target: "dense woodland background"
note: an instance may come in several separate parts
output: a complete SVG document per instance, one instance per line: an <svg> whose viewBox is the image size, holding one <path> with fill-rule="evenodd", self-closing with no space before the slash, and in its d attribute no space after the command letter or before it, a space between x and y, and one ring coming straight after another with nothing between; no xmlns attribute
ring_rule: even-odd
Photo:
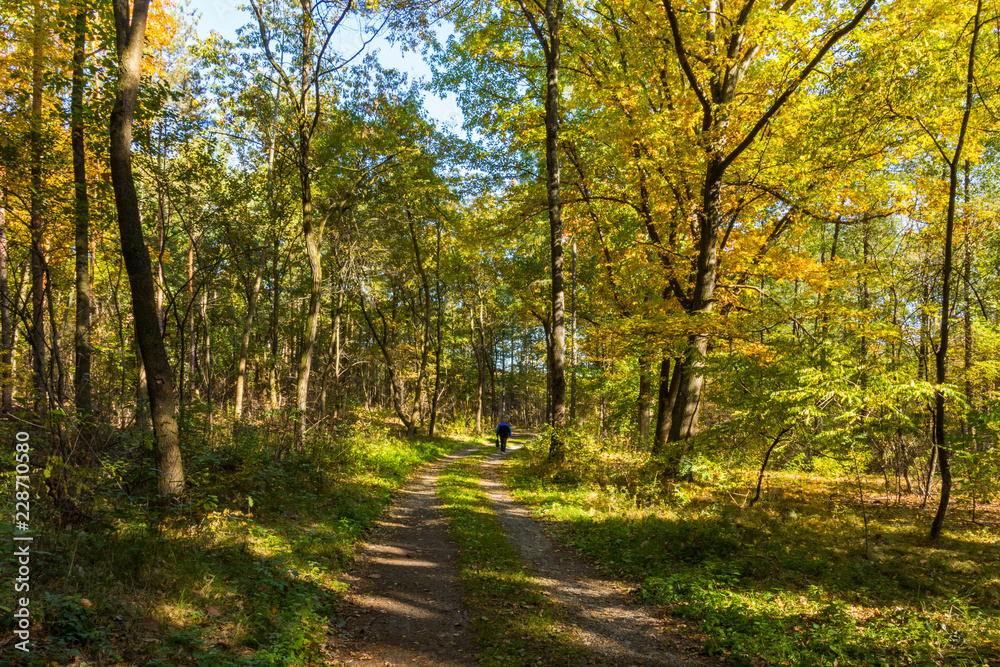
<svg viewBox="0 0 1000 667"><path fill-rule="evenodd" d="M766 468L880 481L886 493L939 507L920 533L947 533L956 502L973 516L1000 493L1000 239L996 206L1000 184L1000 7L989 1L890 0L747 2L650 0L372 3L255 1L237 42L197 37L184 6L154 1L142 33L145 2L0 2L0 321L2 325L2 406L10 428L32 432L44 525L68 530L103 517L111 490L154 510L157 487L178 513L210 511L231 501L206 482L227 447L252 447L262 461L330 452L373 424L389 423L404 436L489 432L503 418L518 431L540 428L553 465L591 448L644 453L663 494L725 470L752 469L758 498ZM434 80L419 83L380 65L363 46L377 34L401 42L433 63ZM136 39L142 52L137 97L130 142L109 143L114 106L128 96L127 59ZM421 104L427 89L456 94L466 119L464 129L436 127ZM121 215L126 173L133 174L144 244L129 238ZM144 345L166 355L153 369ZM130 147L130 173L114 156Z"/></svg>

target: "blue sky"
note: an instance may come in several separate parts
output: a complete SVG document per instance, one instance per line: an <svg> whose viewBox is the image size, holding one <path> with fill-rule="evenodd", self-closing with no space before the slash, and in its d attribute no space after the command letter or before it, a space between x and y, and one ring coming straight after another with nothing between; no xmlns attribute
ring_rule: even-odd
<svg viewBox="0 0 1000 667"><path fill-rule="evenodd" d="M235 40L237 29L251 21L252 15L237 8L246 3L242 0L189 0L187 10L188 14L193 10L198 15L197 28L200 36L205 36L214 30L229 40ZM377 51L380 62L386 67L391 67L406 73L412 78L430 79L430 69L418 53L403 53L399 47L387 43L384 38L378 37L368 48ZM424 105L430 118L441 127L449 122L454 125L454 131L459 131L463 118L452 94L444 99L425 92ZM358 49L358 43L348 37L349 43L344 44L344 51Z"/></svg>

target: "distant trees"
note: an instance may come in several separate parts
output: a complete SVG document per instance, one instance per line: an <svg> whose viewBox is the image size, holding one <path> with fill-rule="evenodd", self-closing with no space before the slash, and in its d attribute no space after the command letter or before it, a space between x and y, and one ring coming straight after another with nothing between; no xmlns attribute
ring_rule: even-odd
<svg viewBox="0 0 1000 667"><path fill-rule="evenodd" d="M995 387L1000 284L995 279L996 120L989 110L997 87L995 58L978 36L996 17L979 2L846 5L658 2L516 2L397 7L377 16L350 2L256 4L237 48L216 36L197 42L182 16L161 5L22 2L0 25L8 66L0 115L0 305L3 409L48 433L52 466L74 466L153 435L159 493L184 493L184 447L253 436L281 457L295 446L305 451L377 412L411 435L454 429L486 430L501 417L520 425L549 423L552 462L572 456L575 439L595 436L607 445L647 448L667 477L689 476L706 456L756 468L836 459L928 496L941 479L938 535L951 494L984 500L997 485ZM434 54L436 90L456 93L473 138L459 138L428 121L421 86L357 53L378 27L409 43L426 38ZM575 245L574 408L566 419L566 283L563 249ZM432 45L429 13L447 10L456 30L447 45ZM348 24L372 28L351 49L338 40Z"/></svg>

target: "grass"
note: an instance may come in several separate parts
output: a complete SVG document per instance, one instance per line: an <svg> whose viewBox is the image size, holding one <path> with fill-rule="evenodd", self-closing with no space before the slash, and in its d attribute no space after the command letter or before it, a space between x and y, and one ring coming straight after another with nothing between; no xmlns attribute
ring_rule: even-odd
<svg viewBox="0 0 1000 667"><path fill-rule="evenodd" d="M997 550L1000 515L994 506L974 525L953 507L944 539L932 545L925 540L932 509L920 510L916 501L895 503L874 480L866 480L866 508L871 538L870 561L866 556L861 511L854 480L784 472L768 473L768 494L752 509L741 508L743 498L731 493L756 481L754 470L731 477L728 484L684 484L668 489L658 482L656 462L639 452L609 452L584 447L564 466L550 466L539 448L516 454L506 479L516 498L548 520L559 535L616 575L637 583L640 595L675 615L692 621L706 638L704 649L711 654L726 654L733 664L816 665L1000 665L1000 561Z"/></svg>
<svg viewBox="0 0 1000 667"><path fill-rule="evenodd" d="M324 659L331 624L335 624L344 586L337 577L357 554L359 541L390 502L392 495L418 467L466 445L465 441L442 439L403 440L390 435L386 428L368 424L335 441L316 440L305 451L278 458L256 438L253 428L244 429L226 445L187 442L185 466L192 489L188 504L160 510L135 489L149 453L138 446L134 465L108 465L80 474L91 520L60 529L53 514L46 520L32 519L39 532L35 539L32 588L33 654L25 661L64 662L78 658L91 664L196 665L200 666L306 664ZM0 562L0 580L13 579L10 561ZM37 493L43 478L40 469L33 474ZM0 605L12 606L5 596Z"/></svg>
<svg viewBox="0 0 1000 667"><path fill-rule="evenodd" d="M569 644L559 623L555 604L545 596L540 586L533 581L517 551L505 538L480 483L478 466L482 458L495 450L490 446L449 466L441 475L439 490L452 533L459 545L459 573L480 651L478 658L482 665L573 665L586 664L580 651Z"/></svg>

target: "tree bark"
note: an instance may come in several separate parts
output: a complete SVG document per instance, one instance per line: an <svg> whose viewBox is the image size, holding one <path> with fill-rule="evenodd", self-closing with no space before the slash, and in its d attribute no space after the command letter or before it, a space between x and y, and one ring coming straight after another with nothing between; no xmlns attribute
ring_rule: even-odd
<svg viewBox="0 0 1000 667"><path fill-rule="evenodd" d="M577 248L575 234L572 241L571 252L572 258L571 262L572 280L571 296L572 300L571 325L571 362L570 405L570 423L575 425L576 417L577 360Z"/></svg>
<svg viewBox="0 0 1000 667"><path fill-rule="evenodd" d="M0 389L0 412L9 413L12 408L13 389L12 366L13 357L12 350L13 345L10 312L9 278L8 274L9 256L7 234L6 207L6 190L0 192L0 347L2 347L2 372L0 372L0 381L3 385Z"/></svg>
<svg viewBox="0 0 1000 667"><path fill-rule="evenodd" d="M654 440L650 451L655 455L661 453L668 439L671 414L679 390L681 375L680 371L681 365L680 361L674 364L674 373L670 372L671 358L664 358L661 362L659 374L657 419L654 434Z"/></svg>
<svg viewBox="0 0 1000 667"><path fill-rule="evenodd" d="M949 197L943 253L942 286L940 326L940 338L935 354L936 380L937 386L934 399L935 406L934 439L938 452L938 465L941 476L941 494L938 508L931 527L930 537L933 541L940 536L949 503L952 480L949 459L949 451L946 445L945 410L945 397L941 388L947 380L947 369L946 365L949 342L951 287L951 276L953 268L953 242L958 186L958 171L973 103L975 57L980 27L983 0L979 0L974 20L974 27L968 57L965 106L960 132L954 154L950 160L942 154L949 166Z"/></svg>
<svg viewBox="0 0 1000 667"><path fill-rule="evenodd" d="M637 405L638 412L637 415L639 434L638 444L640 448L645 448L648 441L650 422L651 395L650 364L647 355L639 356L638 364L639 368L639 385Z"/></svg>
<svg viewBox="0 0 1000 667"><path fill-rule="evenodd" d="M555 461L565 458L564 443L566 382L565 377L565 321L564 264L562 240L563 228L561 213L561 178L559 158L559 75L561 52L561 28L564 12L563 0L546 0L544 11L544 28L523 0L519 0L519 4L543 51L546 67L545 118L546 188L550 228L551 272L552 345L550 358L551 394L551 425L553 429L548 458Z"/></svg>
<svg viewBox="0 0 1000 667"><path fill-rule="evenodd" d="M973 257L970 235L971 217L968 210L969 200L969 177L970 165L967 158L964 165L964 190L966 207L963 244L964 254L963 287L963 371L966 400L971 410L975 409L973 390L972 375L974 344L973 337L971 287L971 272ZM976 435L967 417L964 423L966 435Z"/></svg>
<svg viewBox="0 0 1000 667"><path fill-rule="evenodd" d="M430 296L429 280L424 268L413 217L411 213L407 210L408 226L413 246L416 267L421 280L421 284L423 292L423 327L421 337L421 355L419 369L410 413L411 423L408 436L412 437L417 426L421 419L421 404L423 385L425 377L430 348L430 325L432 306Z"/></svg>
<svg viewBox="0 0 1000 667"><path fill-rule="evenodd" d="M92 410L91 385L91 366L92 346L91 341L92 319L91 310L92 294L89 267L89 205L87 181L83 98L85 85L84 74L88 14L87 3L80 3L75 17L75 30L71 100L71 135L75 191L75 273L76 291L74 344L75 354L74 382L76 411L81 422L81 432L89 437Z"/></svg>
<svg viewBox="0 0 1000 667"><path fill-rule="evenodd" d="M252 334L257 304L261 290L264 267L262 258L262 263L256 274L254 284L248 298L247 309L242 335L235 393L235 418L238 422L242 417L244 399L245 381L250 339Z"/></svg>
<svg viewBox="0 0 1000 667"><path fill-rule="evenodd" d="M436 278L437 313L436 324L435 380L431 408L431 413L428 434L431 438L435 436L438 413L438 402L440 394L441 376L441 366L443 347L442 329L443 309L443 296L440 272L441 258L441 227L443 223L439 219L436 231L437 250L435 266Z"/></svg>
<svg viewBox="0 0 1000 667"><path fill-rule="evenodd" d="M131 291L135 333L148 379L147 386L153 420L155 463L158 472L157 486L160 495L179 494L183 491L184 480L174 394L174 378L158 323L151 260L145 244L131 162L132 128L141 73L142 51L147 20L148 0L136 0L130 16L128 0L113 0L117 51L119 63L119 78L110 125L110 164L117 211L123 258L128 272Z"/></svg>
<svg viewBox="0 0 1000 667"><path fill-rule="evenodd" d="M45 423L48 410L48 396L45 367L45 285L46 271L43 245L42 194L42 101L45 31L41 0L35 0L33 4L33 46L30 145L30 185L31 289L32 314L30 335L34 390L33 407L40 423Z"/></svg>

